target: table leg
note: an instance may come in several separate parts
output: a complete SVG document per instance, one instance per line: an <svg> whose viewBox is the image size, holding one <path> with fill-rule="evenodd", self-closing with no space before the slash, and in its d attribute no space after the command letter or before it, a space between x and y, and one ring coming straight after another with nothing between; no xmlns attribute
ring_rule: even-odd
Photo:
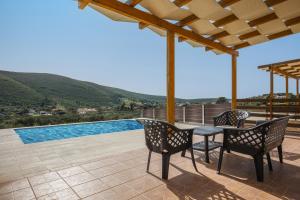
<svg viewBox="0 0 300 200"><path fill-rule="evenodd" d="M206 163L209 163L209 155L208 144L209 146L208 140L208 136L204 136L204 141L205 139L204 143L205 141L205 159Z"/></svg>

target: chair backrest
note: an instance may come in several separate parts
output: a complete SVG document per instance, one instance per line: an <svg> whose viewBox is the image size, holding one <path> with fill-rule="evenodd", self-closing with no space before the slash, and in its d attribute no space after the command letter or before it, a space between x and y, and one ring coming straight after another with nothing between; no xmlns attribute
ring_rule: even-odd
<svg viewBox="0 0 300 200"><path fill-rule="evenodd" d="M282 144L286 132L287 124L288 126L289 117L280 117L282 118L275 119L271 121L269 129L266 134L265 141L265 148L268 150L270 150Z"/></svg>
<svg viewBox="0 0 300 200"><path fill-rule="evenodd" d="M249 117L250 114L246 111L240 110L236 110L232 111L228 111L227 114L228 125L235 126L239 128L239 127L243 127L244 125L245 120Z"/></svg>
<svg viewBox="0 0 300 200"><path fill-rule="evenodd" d="M215 118L215 125L225 125L234 126L238 128L243 127L246 119L250 116L249 112L241 110L236 110L232 111L227 111L221 114L220 116Z"/></svg>
<svg viewBox="0 0 300 200"><path fill-rule="evenodd" d="M146 145L148 149L154 152L161 153L176 153L187 148L191 146L192 142L192 132L188 133L187 134L187 130L181 130L170 124L166 122L162 121L148 119L144 119L143 122L145 134Z"/></svg>

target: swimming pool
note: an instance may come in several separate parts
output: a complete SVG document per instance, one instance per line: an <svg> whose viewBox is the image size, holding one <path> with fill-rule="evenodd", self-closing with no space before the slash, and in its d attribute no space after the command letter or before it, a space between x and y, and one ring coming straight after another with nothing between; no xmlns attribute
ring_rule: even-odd
<svg viewBox="0 0 300 200"><path fill-rule="evenodd" d="M132 130L142 129L143 127L141 124L134 120L118 120L114 121L107 121L88 123L69 124L65 125L59 125L42 127L28 128L22 128L14 129L19 136L25 145L26 144L35 143L48 141L55 140L59 140L69 138L79 137L91 135L104 134Z"/></svg>

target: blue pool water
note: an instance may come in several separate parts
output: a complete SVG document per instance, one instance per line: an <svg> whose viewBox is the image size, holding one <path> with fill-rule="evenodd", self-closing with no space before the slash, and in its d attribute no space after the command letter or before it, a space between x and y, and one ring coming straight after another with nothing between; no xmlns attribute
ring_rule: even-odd
<svg viewBox="0 0 300 200"><path fill-rule="evenodd" d="M53 140L57 140L69 138L85 136L92 135L103 134L117 132L131 130L141 129L144 127L135 120L118 120L116 121L109 121L89 123L72 124L66 125L62 125L42 127L30 128L25 128L15 129L15 131L19 136L22 139L23 143L27 144L48 141Z"/></svg>

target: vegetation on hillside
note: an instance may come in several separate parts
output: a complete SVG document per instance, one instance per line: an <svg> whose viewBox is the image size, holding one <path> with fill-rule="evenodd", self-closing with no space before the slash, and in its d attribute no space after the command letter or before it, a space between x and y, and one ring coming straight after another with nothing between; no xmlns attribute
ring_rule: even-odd
<svg viewBox="0 0 300 200"><path fill-rule="evenodd" d="M120 89L100 85L84 81L81 81L57 75L41 73L22 73L16 72L0 71L0 128L22 127L27 126L55 124L86 121L93 121L113 119L140 117L140 108L159 106L165 104L165 97L135 93ZM177 103L192 103L211 102L216 99L196 99L190 100L180 99L176 99Z"/></svg>

